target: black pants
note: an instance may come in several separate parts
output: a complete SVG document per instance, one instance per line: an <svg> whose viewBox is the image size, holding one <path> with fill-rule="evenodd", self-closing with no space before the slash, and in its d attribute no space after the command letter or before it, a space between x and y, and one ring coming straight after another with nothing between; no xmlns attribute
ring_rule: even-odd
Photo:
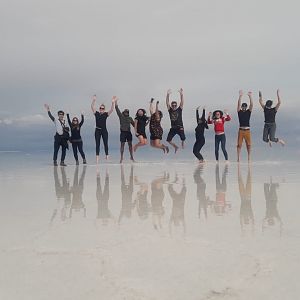
<svg viewBox="0 0 300 300"><path fill-rule="evenodd" d="M79 151L83 160L85 160L85 154L83 150L83 142L81 141L77 142L72 142L72 145L74 157L77 162L78 160L78 151Z"/></svg>
<svg viewBox="0 0 300 300"><path fill-rule="evenodd" d="M53 161L57 161L57 159L58 153L60 146L62 150L61 155L61 161L64 161L66 156L66 150L68 147L68 143L66 139L61 136L57 134L54 137L54 148Z"/></svg>
<svg viewBox="0 0 300 300"><path fill-rule="evenodd" d="M220 134L222 135L215 135L215 157L218 162L219 158L219 146L221 142L221 148L225 158L225 160L228 160L228 155L225 147L226 143L226 138L225 134Z"/></svg>
<svg viewBox="0 0 300 300"><path fill-rule="evenodd" d="M193 147L193 153L198 159L199 160L203 160L203 157L200 152L205 143L205 139L204 137L200 139L197 139Z"/></svg>
<svg viewBox="0 0 300 300"><path fill-rule="evenodd" d="M100 152L100 140L102 136L104 146L105 154L108 155L108 131L106 130L96 128L95 131L96 150L96 155L98 156Z"/></svg>

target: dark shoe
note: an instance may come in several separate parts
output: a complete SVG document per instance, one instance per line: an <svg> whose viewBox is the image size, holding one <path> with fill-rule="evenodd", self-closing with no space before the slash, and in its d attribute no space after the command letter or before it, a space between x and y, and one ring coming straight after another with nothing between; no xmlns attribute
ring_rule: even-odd
<svg viewBox="0 0 300 300"><path fill-rule="evenodd" d="M76 161L76 165L79 165L79 161L77 159Z"/></svg>
<svg viewBox="0 0 300 300"><path fill-rule="evenodd" d="M60 166L68 166L63 162L65 161L61 161L60 164Z"/></svg>
<svg viewBox="0 0 300 300"><path fill-rule="evenodd" d="M53 165L55 166L58 166L57 161L53 161Z"/></svg>
<svg viewBox="0 0 300 300"><path fill-rule="evenodd" d="M87 164L87 163L86 159L83 159L83 164Z"/></svg>

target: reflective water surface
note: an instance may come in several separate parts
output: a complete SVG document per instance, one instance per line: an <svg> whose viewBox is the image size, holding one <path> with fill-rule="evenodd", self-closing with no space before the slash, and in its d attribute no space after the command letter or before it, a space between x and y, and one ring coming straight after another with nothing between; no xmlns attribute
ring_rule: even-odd
<svg viewBox="0 0 300 300"><path fill-rule="evenodd" d="M299 260L300 256L299 179L298 173L299 165L285 163L219 164L209 163L200 166L192 162L180 162L156 163L116 164L58 167L39 165L32 167L6 167L0 169L0 226L0 259L2 270L0 277L0 299L252 299L299 299L299 286L295 280L300 272Z"/></svg>

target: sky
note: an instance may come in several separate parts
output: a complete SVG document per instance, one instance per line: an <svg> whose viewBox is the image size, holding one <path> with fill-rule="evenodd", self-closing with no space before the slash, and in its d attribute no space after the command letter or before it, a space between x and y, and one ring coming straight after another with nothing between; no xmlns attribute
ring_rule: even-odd
<svg viewBox="0 0 300 300"><path fill-rule="evenodd" d="M190 121L194 116L194 107L205 105L208 110L228 108L234 115L239 89L252 90L256 102L255 113L259 122L263 119L257 103L258 90L262 90L265 99L275 99L276 89L280 88L282 97L281 120L287 126L290 113L298 106L298 97L300 53L300 37L298 33L300 22L298 15L300 4L296 1L237 1L233 0L221 1L139 1L135 0L121 1L81 1L75 0L31 1L2 0L0 6L1 73L0 105L0 135L5 133L8 138L6 144L10 144L8 130L14 130L15 136L24 131L29 132L40 127L51 125L43 107L47 102L55 113L58 109L68 110L73 116L85 111L89 126L93 127L93 116L90 109L91 96L97 93L98 100L97 104L104 103L109 106L112 95L118 95L120 107L129 108L133 114L140 107L147 107L151 96L161 102L162 110L166 112L164 104L167 89L173 89L172 99L179 100L178 89L184 88L185 108L184 116L186 129L191 131L195 124ZM117 130L117 117L112 115L112 131ZM295 122L294 128L300 129L299 122ZM169 126L168 118L164 118L165 126Z"/></svg>

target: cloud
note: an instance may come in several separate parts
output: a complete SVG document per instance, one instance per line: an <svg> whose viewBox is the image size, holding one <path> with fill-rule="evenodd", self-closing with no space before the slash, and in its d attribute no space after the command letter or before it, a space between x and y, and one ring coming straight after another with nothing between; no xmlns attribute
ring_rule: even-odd
<svg viewBox="0 0 300 300"><path fill-rule="evenodd" d="M46 124L48 120L47 119L46 117L40 114L36 114L32 115L28 115L24 116L16 117L15 118L11 117L0 118L0 125L10 125L21 126L19 125L25 126L42 125Z"/></svg>

